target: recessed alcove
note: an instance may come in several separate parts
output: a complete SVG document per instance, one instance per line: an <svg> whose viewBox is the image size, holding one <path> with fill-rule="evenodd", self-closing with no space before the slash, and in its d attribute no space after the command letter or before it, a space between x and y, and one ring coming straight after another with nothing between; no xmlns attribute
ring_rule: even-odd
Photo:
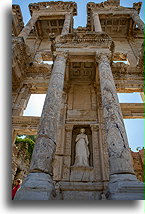
<svg viewBox="0 0 145 214"><path fill-rule="evenodd" d="M80 129L84 128L85 130L85 134L87 135L89 143L88 145L89 153L90 153L89 158L89 166L92 167L93 165L93 153L92 138L92 134L91 127L88 125L76 125L73 127L72 134L72 138L71 153L71 166L73 166L75 161L75 149L76 143L75 141L78 134L80 134Z"/></svg>

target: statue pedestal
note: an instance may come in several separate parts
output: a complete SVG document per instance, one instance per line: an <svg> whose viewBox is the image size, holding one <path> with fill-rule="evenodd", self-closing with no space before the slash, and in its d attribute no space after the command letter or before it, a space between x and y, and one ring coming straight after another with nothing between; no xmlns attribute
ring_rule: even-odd
<svg viewBox="0 0 145 214"><path fill-rule="evenodd" d="M93 167L87 166L72 166L71 169L70 177L70 181L92 181L94 180Z"/></svg>
<svg viewBox="0 0 145 214"><path fill-rule="evenodd" d="M103 186L102 182L77 182L79 181L73 182L63 182L61 181L57 183L56 198L56 200L88 200L102 200L101 197L103 190Z"/></svg>

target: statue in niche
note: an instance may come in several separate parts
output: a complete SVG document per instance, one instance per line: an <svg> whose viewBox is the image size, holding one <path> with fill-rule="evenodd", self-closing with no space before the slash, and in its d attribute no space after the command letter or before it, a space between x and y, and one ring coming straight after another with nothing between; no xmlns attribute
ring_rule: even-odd
<svg viewBox="0 0 145 214"><path fill-rule="evenodd" d="M74 166L89 166L89 153L90 155L88 145L89 143L87 135L85 133L85 129L83 128L80 129L80 134L77 135L75 142L76 142L75 155L75 161Z"/></svg>

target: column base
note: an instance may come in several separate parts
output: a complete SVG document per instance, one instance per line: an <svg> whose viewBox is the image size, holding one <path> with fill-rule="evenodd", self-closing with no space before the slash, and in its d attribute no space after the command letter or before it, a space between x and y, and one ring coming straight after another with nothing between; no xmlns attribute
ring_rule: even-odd
<svg viewBox="0 0 145 214"><path fill-rule="evenodd" d="M109 184L108 184L106 196L107 200L143 200L144 198L144 185L142 181L137 180L136 176L131 174L117 174L115 175L111 175Z"/></svg>
<svg viewBox="0 0 145 214"><path fill-rule="evenodd" d="M14 200L53 200L53 199L55 195L55 191L52 179L50 175L45 173L30 173L26 178L23 183L21 187L17 192L15 196Z"/></svg>

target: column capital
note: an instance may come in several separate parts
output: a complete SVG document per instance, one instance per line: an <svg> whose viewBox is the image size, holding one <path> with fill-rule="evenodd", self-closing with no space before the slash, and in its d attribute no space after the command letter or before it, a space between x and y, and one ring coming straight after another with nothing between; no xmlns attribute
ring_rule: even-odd
<svg viewBox="0 0 145 214"><path fill-rule="evenodd" d="M90 124L91 130L93 131L97 131L95 132L99 131L99 125L97 124Z"/></svg>
<svg viewBox="0 0 145 214"><path fill-rule="evenodd" d="M59 58L66 59L68 58L69 51L55 51L54 53L54 57L57 58L58 58L61 59Z"/></svg>
<svg viewBox="0 0 145 214"><path fill-rule="evenodd" d="M65 126L65 130L68 132L72 132L74 125L70 124L66 124Z"/></svg>
<svg viewBox="0 0 145 214"><path fill-rule="evenodd" d="M92 13L93 18L95 16L99 16L99 13L94 11Z"/></svg>
<svg viewBox="0 0 145 214"><path fill-rule="evenodd" d="M111 55L112 55L110 50L100 50L96 51L96 61L99 63L103 61L107 61L105 60L109 61L108 60L110 61L111 59Z"/></svg>
<svg viewBox="0 0 145 214"><path fill-rule="evenodd" d="M67 12L65 15L65 17L70 17L74 15L70 12Z"/></svg>

